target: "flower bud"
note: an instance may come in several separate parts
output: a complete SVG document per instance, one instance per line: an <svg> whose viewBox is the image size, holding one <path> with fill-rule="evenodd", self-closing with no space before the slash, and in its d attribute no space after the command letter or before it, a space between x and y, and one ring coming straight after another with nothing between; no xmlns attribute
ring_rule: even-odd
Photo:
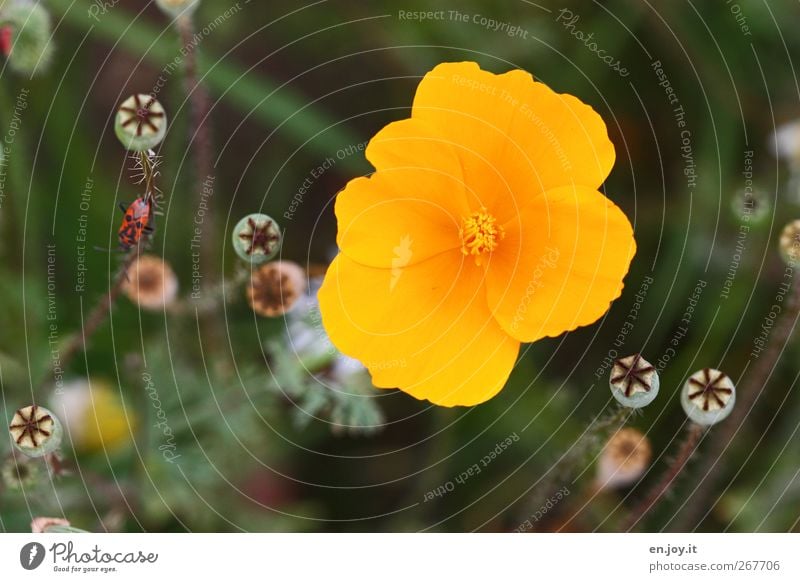
<svg viewBox="0 0 800 582"><path fill-rule="evenodd" d="M262 264L276 255L280 248L282 237L279 226L272 218L265 214L255 213L242 218L233 229L232 239L235 252L243 260L252 264Z"/></svg>
<svg viewBox="0 0 800 582"><path fill-rule="evenodd" d="M189 15L196 10L201 0L156 0L156 3L161 10L166 14L173 17L176 17L184 15Z"/></svg>
<svg viewBox="0 0 800 582"><path fill-rule="evenodd" d="M654 367L639 354L636 354L615 360L611 373L609 382L613 397L624 406L631 408L640 408L646 406L652 402L658 394L660 383L658 374Z"/></svg>
<svg viewBox="0 0 800 582"><path fill-rule="evenodd" d="M735 404L735 388L731 379L721 371L709 368L693 373L684 385L681 395L681 403L686 414L693 422L703 426L711 426L725 419L732 411Z"/></svg>
<svg viewBox="0 0 800 582"><path fill-rule="evenodd" d="M34 405L17 410L9 426L9 432L16 449L27 456L32 457L40 457L56 451L60 446L63 432L61 424L57 418L47 409Z"/></svg>
<svg viewBox="0 0 800 582"><path fill-rule="evenodd" d="M277 261L263 265L252 274L250 283L247 287L247 296L250 306L257 314L267 317L277 317L286 313L294 307L300 297L304 294L306 287L305 273L299 265L286 261Z"/></svg>
<svg viewBox="0 0 800 582"><path fill-rule="evenodd" d="M52 30L50 15L40 2L35 3L28 0L13 0L0 4L0 46L7 57L10 68L22 74L34 74L43 69L48 65L53 53Z"/></svg>
<svg viewBox="0 0 800 582"><path fill-rule="evenodd" d="M166 113L162 105L153 96L142 94L135 94L126 99L118 109L115 122L115 131L118 138L125 148L132 151L145 151L155 148L165 137L167 125Z"/></svg>
<svg viewBox="0 0 800 582"><path fill-rule="evenodd" d="M634 428L627 427L619 430L611 437L602 452L598 461L596 482L599 489L610 489L626 487L636 482L644 473L650 464L652 456L652 448L646 436Z"/></svg>
<svg viewBox="0 0 800 582"><path fill-rule="evenodd" d="M785 263L791 267L797 267L800 263L800 220L795 220L784 227L779 240L779 248L781 256Z"/></svg>

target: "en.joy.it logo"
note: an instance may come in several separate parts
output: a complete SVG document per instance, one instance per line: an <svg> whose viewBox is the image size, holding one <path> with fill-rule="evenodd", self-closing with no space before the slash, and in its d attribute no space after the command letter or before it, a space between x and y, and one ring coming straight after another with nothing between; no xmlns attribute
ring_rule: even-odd
<svg viewBox="0 0 800 582"><path fill-rule="evenodd" d="M39 567L42 563L45 557L46 552L44 547L42 544L35 542L31 542L24 545L20 552L20 562L23 568L27 570L33 570Z"/></svg>

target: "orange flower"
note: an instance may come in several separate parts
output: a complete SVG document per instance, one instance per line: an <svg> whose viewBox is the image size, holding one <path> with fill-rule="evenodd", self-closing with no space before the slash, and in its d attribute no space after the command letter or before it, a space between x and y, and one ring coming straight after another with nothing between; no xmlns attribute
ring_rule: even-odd
<svg viewBox="0 0 800 582"><path fill-rule="evenodd" d="M620 209L598 191L614 164L615 152L600 115L571 95L558 94L520 69L497 75L481 70L476 63L443 63L425 76L418 87L410 118L388 125L371 140L365 155L377 170L370 177L354 178L336 198L339 254L332 263L319 294L323 322L333 343L344 353L360 360L370 371L376 387L399 388L415 397L445 406L478 404L501 390L514 366L521 342L531 342L596 322L620 294L635 248L631 225Z"/></svg>

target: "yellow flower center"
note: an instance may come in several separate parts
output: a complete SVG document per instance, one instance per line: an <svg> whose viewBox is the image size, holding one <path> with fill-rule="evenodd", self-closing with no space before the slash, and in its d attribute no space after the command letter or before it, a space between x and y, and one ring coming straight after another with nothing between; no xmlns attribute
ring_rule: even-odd
<svg viewBox="0 0 800 582"><path fill-rule="evenodd" d="M463 218L459 232L462 243L462 254L475 256L475 264L480 266L485 256L495 250L499 243L505 236L505 229L498 224L496 218L487 212L484 207L479 211L473 212L470 216Z"/></svg>

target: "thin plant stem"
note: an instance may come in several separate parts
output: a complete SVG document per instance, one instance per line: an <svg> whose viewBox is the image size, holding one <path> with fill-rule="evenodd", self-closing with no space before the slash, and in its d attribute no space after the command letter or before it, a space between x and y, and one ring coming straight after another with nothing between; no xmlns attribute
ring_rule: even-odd
<svg viewBox="0 0 800 582"><path fill-rule="evenodd" d="M637 525L659 502L670 489L694 453L704 432L704 428L696 423L690 423L687 429L685 438L676 455L661 478L652 488L649 492L629 513L621 525L620 531L629 531Z"/></svg>
<svg viewBox="0 0 800 582"><path fill-rule="evenodd" d="M205 85L199 80L196 46L194 40L195 28L192 14L185 14L178 18L176 23L183 49L186 54L184 62L184 86L190 109L189 141L195 164L195 188L199 203L203 201L205 182L213 176L213 142L209 123L211 99ZM214 232L213 213L208 211L204 218L204 228L207 232L200 242L200 250L207 257L211 257L214 250L213 237L209 235Z"/></svg>
<svg viewBox="0 0 800 582"><path fill-rule="evenodd" d="M800 315L800 284L794 283L784 309L775 325L767 347L750 372L737 388L736 406L729 417L715 431L715 436L704 459L706 470L697 473L703 479L695 489L684 510L682 518L676 523L673 529L686 532L696 526L698 521L702 519L701 513L707 511L708 501L721 477L723 465L720 461L743 426L747 417L752 411L756 401L766 388L790 338Z"/></svg>
<svg viewBox="0 0 800 582"><path fill-rule="evenodd" d="M626 423L635 410L618 404L614 409L595 421L578 439L569 450L559 460L542 483L537 486L525 505L526 519L546 503L550 496L562 486L563 482L578 472L577 467L584 462L586 458L606 441L609 435L617 431Z"/></svg>

